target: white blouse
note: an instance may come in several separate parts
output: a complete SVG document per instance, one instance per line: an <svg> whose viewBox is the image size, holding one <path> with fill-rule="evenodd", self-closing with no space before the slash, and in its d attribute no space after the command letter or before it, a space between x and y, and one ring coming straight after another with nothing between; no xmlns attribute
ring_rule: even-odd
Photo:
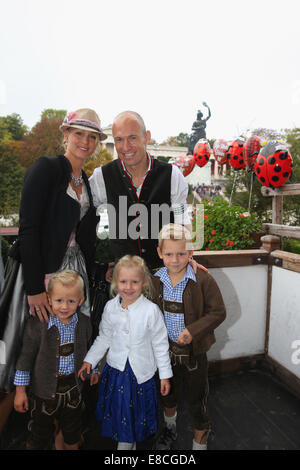
<svg viewBox="0 0 300 470"><path fill-rule="evenodd" d="M119 295L106 303L99 328L99 334L85 357L84 361L92 364L93 369L103 357L108 349L107 359L108 365L124 372L127 358L139 384L144 382L153 377L158 368L160 379L166 379L173 376L169 355L169 345L167 331L162 313L158 306L146 298L142 295L132 304L126 309L122 308Z"/></svg>

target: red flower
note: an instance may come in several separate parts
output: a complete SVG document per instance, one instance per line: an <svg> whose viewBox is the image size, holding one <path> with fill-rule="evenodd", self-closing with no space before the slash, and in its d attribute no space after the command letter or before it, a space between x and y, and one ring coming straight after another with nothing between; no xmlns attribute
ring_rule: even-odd
<svg viewBox="0 0 300 470"><path fill-rule="evenodd" d="M226 241L226 246L230 245L231 247L233 245L233 241L229 240Z"/></svg>
<svg viewBox="0 0 300 470"><path fill-rule="evenodd" d="M213 235L217 234L216 233L216 230L212 230L211 233Z"/></svg>
<svg viewBox="0 0 300 470"><path fill-rule="evenodd" d="M241 212L240 217L244 217L244 213L242 213Z"/></svg>
<svg viewBox="0 0 300 470"><path fill-rule="evenodd" d="M206 219L208 219L210 217L206 215L202 216Z"/></svg>
<svg viewBox="0 0 300 470"><path fill-rule="evenodd" d="M213 242L213 238L212 237L209 241L210 243Z"/></svg>

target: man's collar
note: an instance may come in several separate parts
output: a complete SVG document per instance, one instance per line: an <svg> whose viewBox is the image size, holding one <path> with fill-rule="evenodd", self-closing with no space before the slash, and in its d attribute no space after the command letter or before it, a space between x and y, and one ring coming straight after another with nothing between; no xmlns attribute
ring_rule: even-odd
<svg viewBox="0 0 300 470"><path fill-rule="evenodd" d="M144 176L152 169L153 163L153 158L147 151L146 154L148 161L148 167L146 171ZM130 178L131 180L132 178L132 176L126 168L125 165L121 159L120 158L120 162L124 171L125 171Z"/></svg>
<svg viewBox="0 0 300 470"><path fill-rule="evenodd" d="M65 324L66 323L61 322L57 316L51 317L53 316L50 316L48 324L48 329L49 329L53 326L57 326L61 325L66 326L75 326L78 320L78 316L77 313L75 313L69 323Z"/></svg>
<svg viewBox="0 0 300 470"><path fill-rule="evenodd" d="M159 269L154 275L160 278L163 283L166 280L170 280L170 279L167 268L166 267L162 267L164 268ZM193 269L189 263L187 266L187 267L186 271L183 277L180 282L181 282L186 279L191 279L196 282L196 277L194 273Z"/></svg>

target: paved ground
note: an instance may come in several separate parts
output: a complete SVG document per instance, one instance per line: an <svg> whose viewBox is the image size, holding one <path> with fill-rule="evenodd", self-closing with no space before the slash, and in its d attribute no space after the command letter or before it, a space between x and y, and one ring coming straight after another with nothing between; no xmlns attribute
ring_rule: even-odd
<svg viewBox="0 0 300 470"><path fill-rule="evenodd" d="M260 370L252 370L225 376L210 377L210 388L209 407L214 436L209 443L209 450L300 450L300 400L290 392L268 373ZM0 450L24 450L26 435L27 416L12 412L0 440ZM82 447L83 450L112 450L116 448L115 443L109 439L102 438L100 434L101 430L100 424L93 417L91 412L88 420L89 430L85 436L85 441ZM178 416L178 427L179 435L174 447L178 450L191 450L193 431L190 424L189 413L183 400ZM138 449L151 449L153 440L139 445Z"/></svg>

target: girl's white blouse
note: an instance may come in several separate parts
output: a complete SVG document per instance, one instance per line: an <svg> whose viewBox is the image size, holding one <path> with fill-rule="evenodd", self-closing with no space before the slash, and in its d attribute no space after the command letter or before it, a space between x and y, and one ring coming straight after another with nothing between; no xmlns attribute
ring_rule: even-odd
<svg viewBox="0 0 300 470"><path fill-rule="evenodd" d="M108 349L107 360L108 365L124 372L127 358L139 384L144 382L152 378L158 368L160 379L165 379L173 376L169 355L169 345L167 331L162 313L158 306L146 298L142 295L132 304L126 309L122 308L120 301L119 295L107 303L104 310L99 328L99 333L92 346L86 356L84 361L91 364L94 369Z"/></svg>

